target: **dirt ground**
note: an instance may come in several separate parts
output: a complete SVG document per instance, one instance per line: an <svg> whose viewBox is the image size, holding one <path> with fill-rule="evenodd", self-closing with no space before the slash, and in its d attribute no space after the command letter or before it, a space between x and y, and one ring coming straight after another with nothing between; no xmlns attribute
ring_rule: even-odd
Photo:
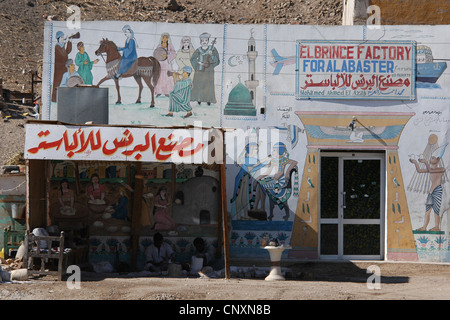
<svg viewBox="0 0 450 320"><path fill-rule="evenodd" d="M35 112L31 106L24 105L16 103L9 103L2 109L0 106L0 112L2 112L2 117L0 117L0 135L1 139L0 144L0 166L5 165L12 165L25 164L19 153L24 153L25 137L25 130L24 125L27 120L34 119L33 115Z"/></svg>
<svg viewBox="0 0 450 320"><path fill-rule="evenodd" d="M141 276L137 274L104 274L89 272L81 272L80 289L68 289L66 281L57 281L55 276L30 277L28 281L0 284L0 300L193 300L200 301L239 300L243 301L256 300L282 300L287 301L302 300L450 300L450 264L383 262L302 262L283 266L283 273L286 277L286 281L265 281L264 277L254 278L236 277L233 273L231 278L186 277L174 278L159 276ZM380 289L369 289L367 282L373 287L376 283L372 273L367 273L367 269L373 265L378 266L380 273Z"/></svg>

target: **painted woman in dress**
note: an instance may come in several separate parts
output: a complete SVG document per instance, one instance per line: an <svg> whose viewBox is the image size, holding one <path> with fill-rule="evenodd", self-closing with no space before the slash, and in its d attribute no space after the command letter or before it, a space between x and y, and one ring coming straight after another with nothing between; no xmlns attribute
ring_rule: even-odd
<svg viewBox="0 0 450 320"><path fill-rule="evenodd" d="M190 76L191 80L194 76L195 71L193 69L192 65L191 60L190 60L195 50L191 42L191 38L188 36L184 36L181 40L180 48L176 56L176 64L177 62L179 72L183 70L184 70L185 67L190 67L192 70Z"/></svg>
<svg viewBox="0 0 450 320"><path fill-rule="evenodd" d="M99 176L97 174L93 174L91 177L91 184L88 188L88 193L90 200L94 201L95 200L99 199L100 200L104 200L105 194L105 188L100 182Z"/></svg>
<svg viewBox="0 0 450 320"><path fill-rule="evenodd" d="M59 202L61 205L61 207L69 207L72 211L74 208L74 195L73 191L69 188L69 184L67 179L64 179L60 181L60 189L58 193L58 198Z"/></svg>
<svg viewBox="0 0 450 320"><path fill-rule="evenodd" d="M173 46L168 33L162 33L159 44L155 50L164 50L165 54L161 55L159 62L160 62L161 70L160 76L156 86L155 87L155 92L156 96L164 95L168 97L170 93L174 87L174 82L172 76L170 75L173 71L172 63L176 56L176 52Z"/></svg>
<svg viewBox="0 0 450 320"><path fill-rule="evenodd" d="M78 67L77 71L83 80L83 83L87 85L92 85L93 81L93 78L91 70L92 70L94 64L97 64L99 60L97 59L93 61L90 61L89 55L85 52L84 43L80 41L77 45L78 52L75 59L75 63Z"/></svg>
<svg viewBox="0 0 450 320"><path fill-rule="evenodd" d="M167 190L165 187L161 187L155 197L154 202L155 209L154 214L154 219L155 223L154 230L173 230L176 224L172 217L169 216L167 209L170 204L169 200L167 196Z"/></svg>

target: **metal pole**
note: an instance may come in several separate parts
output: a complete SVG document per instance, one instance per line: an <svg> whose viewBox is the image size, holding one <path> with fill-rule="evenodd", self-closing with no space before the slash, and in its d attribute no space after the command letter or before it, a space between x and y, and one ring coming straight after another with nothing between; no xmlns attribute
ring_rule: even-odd
<svg viewBox="0 0 450 320"><path fill-rule="evenodd" d="M225 144L223 144L223 157L222 162L220 165L221 200L222 221L223 235L224 254L225 272L225 278L228 279L232 276L230 274L229 251L229 241L228 218L227 208L226 187L226 178L225 155Z"/></svg>

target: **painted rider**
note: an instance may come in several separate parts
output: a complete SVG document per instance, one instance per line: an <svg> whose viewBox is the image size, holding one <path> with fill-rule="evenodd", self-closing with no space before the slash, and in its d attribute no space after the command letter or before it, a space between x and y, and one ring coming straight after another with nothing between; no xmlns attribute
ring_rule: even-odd
<svg viewBox="0 0 450 320"><path fill-rule="evenodd" d="M124 73L128 71L137 59L136 42L134 36L134 32L129 25L125 25L122 29L123 32L126 37L125 46L117 49L123 52L118 71L114 78L118 79Z"/></svg>

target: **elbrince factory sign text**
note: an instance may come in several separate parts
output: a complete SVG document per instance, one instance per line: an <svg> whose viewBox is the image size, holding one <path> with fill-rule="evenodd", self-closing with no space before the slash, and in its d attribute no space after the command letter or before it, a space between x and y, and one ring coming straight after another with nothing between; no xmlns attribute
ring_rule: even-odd
<svg viewBox="0 0 450 320"><path fill-rule="evenodd" d="M415 42L409 41L325 41L301 40L297 42L297 50L296 99L368 99L411 100L415 98Z"/></svg>

